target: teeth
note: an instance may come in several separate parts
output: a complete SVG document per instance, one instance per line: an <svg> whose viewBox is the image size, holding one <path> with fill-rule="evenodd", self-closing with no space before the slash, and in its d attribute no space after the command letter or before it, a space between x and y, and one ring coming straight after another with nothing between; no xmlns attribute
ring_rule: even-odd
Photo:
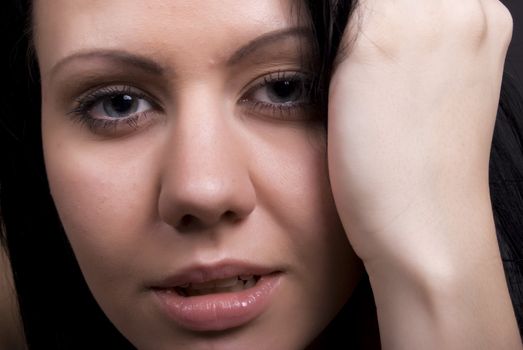
<svg viewBox="0 0 523 350"><path fill-rule="evenodd" d="M223 279L219 280L215 280L201 283L193 283L190 285L191 289L200 290L210 289L215 288L223 288L232 287L239 283L238 277L233 277L231 278Z"/></svg>
<svg viewBox="0 0 523 350"><path fill-rule="evenodd" d="M236 277L193 284L185 284L178 287L178 293L184 296L193 296L220 293L237 292L252 287L256 284L257 280L254 275L242 275Z"/></svg>
<svg viewBox="0 0 523 350"><path fill-rule="evenodd" d="M249 280L245 282L244 288L246 289L252 287L256 284L256 280L253 278L249 279Z"/></svg>

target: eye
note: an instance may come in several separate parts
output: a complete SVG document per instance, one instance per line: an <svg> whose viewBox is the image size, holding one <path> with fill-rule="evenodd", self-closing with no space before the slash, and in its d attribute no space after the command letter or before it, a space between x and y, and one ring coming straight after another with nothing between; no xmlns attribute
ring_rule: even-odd
<svg viewBox="0 0 523 350"><path fill-rule="evenodd" d="M125 132L126 128L137 129L150 119L147 115L151 112L157 111L160 107L149 96L137 89L127 86L110 86L97 89L77 99L76 103L77 105L69 114L82 123L86 124L94 133L106 133Z"/></svg>
<svg viewBox="0 0 523 350"><path fill-rule="evenodd" d="M250 112L274 118L285 119L311 119L311 111L313 106L312 95L312 80L307 74L299 72L275 72L262 77L260 82L256 83L240 100L241 104L249 108Z"/></svg>
<svg viewBox="0 0 523 350"><path fill-rule="evenodd" d="M137 113L141 113L146 111L152 109L152 105L146 100L142 98L128 94L120 93L122 94L117 94L104 98L93 106L90 113L93 118L102 118L106 117L118 119L125 118Z"/></svg>
<svg viewBox="0 0 523 350"><path fill-rule="evenodd" d="M284 104L302 102L307 98L304 78L297 76L293 76L288 78L282 77L272 81L270 78L266 78L264 84L254 91L251 98L257 101L276 104Z"/></svg>

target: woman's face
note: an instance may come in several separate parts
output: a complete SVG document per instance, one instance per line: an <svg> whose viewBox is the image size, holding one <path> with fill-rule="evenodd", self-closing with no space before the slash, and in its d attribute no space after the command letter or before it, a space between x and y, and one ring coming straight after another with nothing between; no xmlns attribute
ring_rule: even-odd
<svg viewBox="0 0 523 350"><path fill-rule="evenodd" d="M246 2L242 0L213 1L117 0L40 0L35 3L35 40L41 72L43 101L42 110L43 145L51 191L69 239L91 291L111 321L139 349L246 349L251 348L292 349L303 348L323 329L345 303L360 276L360 266L347 241L332 200L326 167L324 130L308 96L310 69L310 39L305 14L290 1L274 0Z"/></svg>

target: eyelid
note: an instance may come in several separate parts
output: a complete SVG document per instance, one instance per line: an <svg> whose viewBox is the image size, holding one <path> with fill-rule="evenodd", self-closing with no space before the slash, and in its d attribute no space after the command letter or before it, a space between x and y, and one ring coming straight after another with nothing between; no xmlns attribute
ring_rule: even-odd
<svg viewBox="0 0 523 350"><path fill-rule="evenodd" d="M149 122L148 114L163 111L161 104L150 94L130 84L113 84L98 86L90 89L75 99L76 106L68 113L73 119L87 125L92 132L97 133L102 130L111 128L115 130L106 132L117 134L122 125L127 131L129 127L137 129ZM250 114L284 120L299 120L310 119L308 110L313 106L311 90L314 75L301 69L288 69L269 72L259 76L244 88L238 103ZM131 114L121 118L97 118L92 115L93 108L108 98L124 94L133 96L135 98L145 100L153 107L147 110ZM252 98L255 92L268 87L273 83L283 81L301 81L309 90L298 100L287 103L268 102Z"/></svg>
<svg viewBox="0 0 523 350"><path fill-rule="evenodd" d="M290 80L294 77L299 76L307 77L312 83L312 74L306 71L298 69L291 69L287 70L278 70L263 74L257 77L241 91L240 96L244 96L248 93L254 89L258 88L272 82L280 80Z"/></svg>
<svg viewBox="0 0 523 350"><path fill-rule="evenodd" d="M272 72L263 75L255 79L253 83L249 84L242 94L238 102L240 106L245 107L247 112L257 116L268 117L273 120L302 121L307 120L312 121L314 118L311 112L315 105L313 92L314 78L313 74L298 70L282 70L278 71ZM306 101L301 101L286 103L274 103L261 101L251 97L253 95L262 88L268 87L272 83L288 80L305 80L305 84L309 86L306 92Z"/></svg>
<svg viewBox="0 0 523 350"><path fill-rule="evenodd" d="M309 94L312 97L311 93L314 82L313 75L310 73L298 70L280 70L271 72L258 77L250 84L247 86L241 94L240 102L246 102L249 100L246 96L263 87L265 87L272 83L289 80L293 81L300 80L305 80L306 84L310 85ZM294 79L297 77L301 77L301 79Z"/></svg>
<svg viewBox="0 0 523 350"><path fill-rule="evenodd" d="M158 100L153 97L142 89L137 88L129 84L121 83L114 84L107 84L89 89L87 92L83 93L73 101L77 105L68 113L73 113L83 108L91 107L97 102L103 98L108 97L113 95L126 94L139 98L145 99L149 102L156 108L161 108L161 105Z"/></svg>
<svg viewBox="0 0 523 350"><path fill-rule="evenodd" d="M127 84L114 84L112 85L105 85L90 89L86 92L75 99L76 106L67 113L73 121L87 126L94 134L109 135L118 134L118 130L122 133L126 133L129 131L119 130L119 126L136 129L141 128L143 124L147 125L150 118L149 114L164 110L156 99L142 90ZM95 106L110 97L125 94L130 95L136 98L146 100L152 107L151 109L133 114L120 118L96 118L89 114ZM142 123L138 122L143 119L147 119Z"/></svg>

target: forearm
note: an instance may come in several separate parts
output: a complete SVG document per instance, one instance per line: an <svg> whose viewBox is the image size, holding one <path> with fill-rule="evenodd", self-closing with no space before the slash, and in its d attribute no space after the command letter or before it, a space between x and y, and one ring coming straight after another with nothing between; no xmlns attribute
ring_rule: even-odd
<svg viewBox="0 0 523 350"><path fill-rule="evenodd" d="M505 56L512 30L511 14L497 0L437 1L404 1L362 0L346 32L346 56L340 60L331 82L329 98L329 175L337 208L351 244L368 271L376 302L383 349L521 349L521 342L508 292L494 226L488 186L489 158Z"/></svg>
<svg viewBox="0 0 523 350"><path fill-rule="evenodd" d="M420 249L411 256L390 261L386 259L374 261L366 266L371 282L376 302L383 349L508 349L522 349L521 340L509 295L497 244L492 215L485 215L485 211L490 212L490 203L470 203L459 211L458 215L434 214L436 225L431 225L426 221L407 225L403 230L424 230L420 237L441 237L441 230L446 229L455 242L442 248L436 240L429 242L417 242ZM400 237L403 232L394 232L395 237Z"/></svg>

